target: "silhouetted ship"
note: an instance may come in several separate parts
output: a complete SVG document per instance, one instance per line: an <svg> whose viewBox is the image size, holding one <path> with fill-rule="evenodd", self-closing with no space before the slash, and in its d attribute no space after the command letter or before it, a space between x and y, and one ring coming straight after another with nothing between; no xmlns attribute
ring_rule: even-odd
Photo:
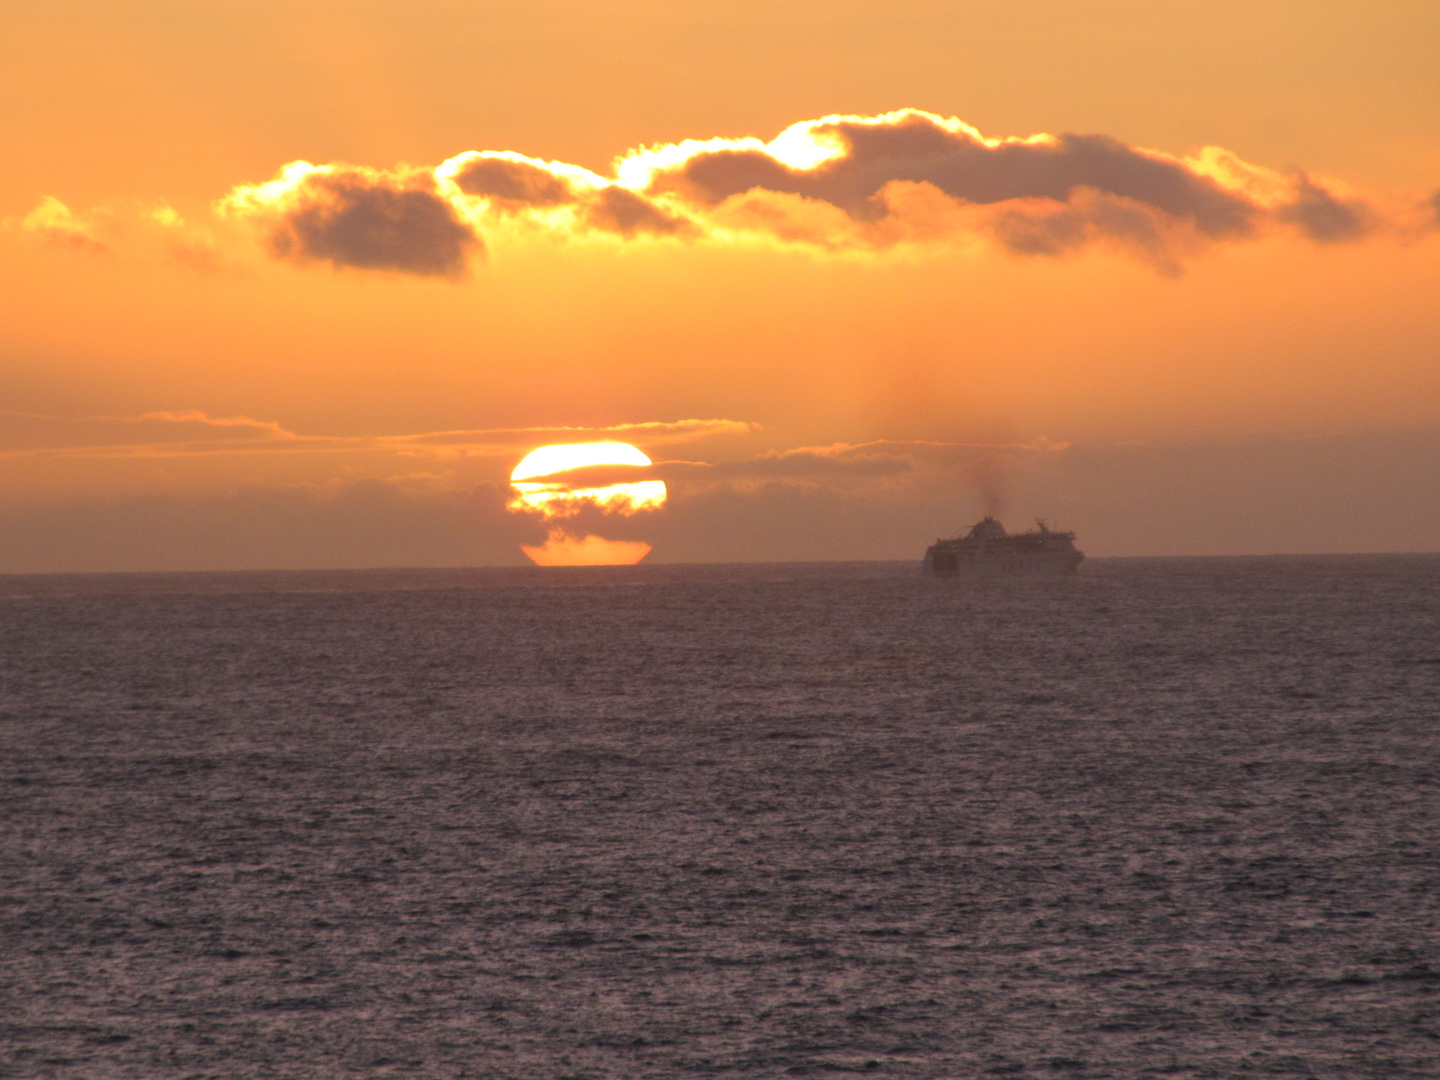
<svg viewBox="0 0 1440 1080"><path fill-rule="evenodd" d="M1085 556L1075 546L1075 533L1051 531L1042 520L1037 522L1038 529L1020 534L1008 534L1001 523L988 515L963 537L939 540L926 551L924 561L925 574L969 576L1032 575L1072 574Z"/></svg>

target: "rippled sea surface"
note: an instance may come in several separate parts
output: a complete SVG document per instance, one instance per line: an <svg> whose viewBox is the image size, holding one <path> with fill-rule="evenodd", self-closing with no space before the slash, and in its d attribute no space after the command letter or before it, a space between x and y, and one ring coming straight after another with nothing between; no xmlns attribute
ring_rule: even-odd
<svg viewBox="0 0 1440 1080"><path fill-rule="evenodd" d="M1440 556L1088 561L1072 580L972 583L923 579L912 564L0 578L0 1075L11 1077L757 1077L856 1073L900 1077L1436 1077L1440 1059Z"/></svg>

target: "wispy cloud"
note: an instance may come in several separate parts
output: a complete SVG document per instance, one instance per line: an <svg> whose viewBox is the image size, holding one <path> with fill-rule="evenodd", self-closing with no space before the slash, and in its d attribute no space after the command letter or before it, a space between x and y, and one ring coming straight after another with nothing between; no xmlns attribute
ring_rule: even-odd
<svg viewBox="0 0 1440 1080"><path fill-rule="evenodd" d="M976 461L1007 457L1039 456L1069 449L1070 444L1041 438L1030 442L955 442L916 440L883 440L772 450L749 456L708 461L677 458L655 461L651 466L611 465L585 466L546 476L548 482L589 488L628 483L648 477L689 486L725 485L746 487L769 482L790 482L803 484L877 480L972 467Z"/></svg>
<svg viewBox="0 0 1440 1080"><path fill-rule="evenodd" d="M206 275L239 268L208 226L185 220L178 211L164 201L127 207L93 207L84 211L75 210L56 197L47 195L25 217L3 219L0 228L11 229L42 243L88 255L116 255L169 262Z"/></svg>
<svg viewBox="0 0 1440 1080"><path fill-rule="evenodd" d="M19 222L20 229L51 244L94 254L108 254L111 248L98 237L94 220L78 214L56 197L48 195Z"/></svg>
<svg viewBox="0 0 1440 1080"><path fill-rule="evenodd" d="M126 417L102 416L68 417L0 410L0 457L53 456L81 458L214 456L218 455L387 453L408 457L445 460L462 457L503 458L517 456L544 442L584 441L597 438L626 438L654 447L674 445L722 435L744 435L759 429L757 424L724 419L687 419L676 421L646 421L597 427L545 426L465 429L369 436L339 436L304 434L290 431L277 422L241 416L216 417L199 410L157 411Z"/></svg>
<svg viewBox="0 0 1440 1080"><path fill-rule="evenodd" d="M164 250L171 260L196 272L207 275L215 273L226 267L226 261L219 246L207 232L186 222L169 203L162 202L149 208L143 216L154 227L158 228Z"/></svg>

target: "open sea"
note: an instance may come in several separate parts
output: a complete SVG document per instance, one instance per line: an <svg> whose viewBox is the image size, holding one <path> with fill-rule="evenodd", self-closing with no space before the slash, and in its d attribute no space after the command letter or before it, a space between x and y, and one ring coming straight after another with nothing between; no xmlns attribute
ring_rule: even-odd
<svg viewBox="0 0 1440 1080"><path fill-rule="evenodd" d="M601 1078L838 1076L917 1077L1440 1077L1440 556L1088 560L1073 579L976 582L924 579L915 564L877 564L0 577L0 1077L210 1077Z"/></svg>

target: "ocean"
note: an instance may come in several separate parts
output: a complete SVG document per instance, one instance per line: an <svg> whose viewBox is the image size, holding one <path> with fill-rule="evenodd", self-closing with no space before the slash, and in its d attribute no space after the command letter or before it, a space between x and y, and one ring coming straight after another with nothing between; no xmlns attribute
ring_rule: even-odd
<svg viewBox="0 0 1440 1080"><path fill-rule="evenodd" d="M921 578L915 564L878 564L0 577L0 1077L780 1077L1436 1077L1440 1066L1440 556L1090 560L1073 579L972 582Z"/></svg>

